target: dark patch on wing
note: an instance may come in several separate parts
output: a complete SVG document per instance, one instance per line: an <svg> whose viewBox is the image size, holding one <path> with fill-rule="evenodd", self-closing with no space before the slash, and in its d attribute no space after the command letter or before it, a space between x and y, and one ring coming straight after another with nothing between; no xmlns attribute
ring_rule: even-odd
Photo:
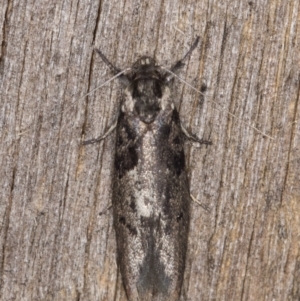
<svg viewBox="0 0 300 301"><path fill-rule="evenodd" d="M173 159L173 166L175 169L177 175L179 176L184 169L185 167L185 160L184 151L182 150L178 153L174 154Z"/></svg>
<svg viewBox="0 0 300 301"><path fill-rule="evenodd" d="M127 135L126 140L129 141L134 141L136 137L136 135L133 130L129 123L128 122L125 117L125 114L122 112L120 112L118 123L123 126L122 127L125 131Z"/></svg>
<svg viewBox="0 0 300 301"><path fill-rule="evenodd" d="M185 168L184 142L181 129L179 116L178 112L175 108L170 117L169 121L167 121L159 127L159 136L158 143L160 146L161 160L161 164L165 166L178 177Z"/></svg>
<svg viewBox="0 0 300 301"><path fill-rule="evenodd" d="M180 125L180 119L179 114L177 110L178 109L174 109L173 111L172 118L172 122L176 123L174 124Z"/></svg>
<svg viewBox="0 0 300 301"><path fill-rule="evenodd" d="M136 135L132 129L131 129L130 125L126 119L124 113L121 112L119 118L118 122L119 126L118 131L116 145L116 152L114 165L120 179L124 176L126 172L132 169L137 165L138 161L138 155L136 143Z"/></svg>
<svg viewBox="0 0 300 301"><path fill-rule="evenodd" d="M147 243L144 251L146 254L142 263L140 267L139 275L139 279L137 283L137 289L140 296L145 295L147 291L152 293L152 298L159 294L163 294L167 295L168 293L171 282L171 279L166 275L165 266L160 260L159 245L156 244L157 238L154 238L154 236L161 235L160 222L159 220L153 220L153 216L149 218L144 218L143 221L144 226L143 227L147 226L147 230L143 232L148 234L144 238Z"/></svg>
<svg viewBox="0 0 300 301"><path fill-rule="evenodd" d="M126 218L124 216L120 216L119 218L119 222L129 230L130 234L134 235L135 237L137 234L137 229L135 227L131 226L131 224L130 223L126 223Z"/></svg>
<svg viewBox="0 0 300 301"><path fill-rule="evenodd" d="M168 138L171 131L171 126L168 124L163 124L160 128L160 132L162 137L160 138L162 139L166 138L166 139Z"/></svg>

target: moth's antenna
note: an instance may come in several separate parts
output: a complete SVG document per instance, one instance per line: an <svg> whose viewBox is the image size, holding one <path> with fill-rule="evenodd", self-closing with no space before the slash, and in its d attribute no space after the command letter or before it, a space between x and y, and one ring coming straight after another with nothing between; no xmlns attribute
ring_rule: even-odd
<svg viewBox="0 0 300 301"><path fill-rule="evenodd" d="M131 70L131 68L128 68L118 73L114 76L102 84L92 90L78 99L73 102L78 101L84 98L88 95L92 93L103 86L112 81L118 77L126 72Z"/></svg>
<svg viewBox="0 0 300 301"><path fill-rule="evenodd" d="M189 50L184 56L182 59L177 62L171 67L171 71L175 73L177 70L184 66L184 61L190 56L193 51L197 46L199 42L199 36L198 36L192 45Z"/></svg>
<svg viewBox="0 0 300 301"><path fill-rule="evenodd" d="M104 62L110 69L114 76L99 86L95 88L83 96L78 99L78 101L84 98L88 95L92 93L98 89L105 85L116 78L119 77L126 72L131 70L131 68L128 68L122 71L111 63L107 58L99 49L95 49L95 51L99 54L101 58ZM122 78L121 79L122 81Z"/></svg>
<svg viewBox="0 0 300 301"><path fill-rule="evenodd" d="M242 123L248 126L253 129L257 132L273 140L276 138L272 137L261 131L257 128L246 122L242 119L230 112L230 111L222 109L214 108L215 109L221 112L226 112L226 113L240 121ZM171 74L173 76L177 78L182 82L198 93L202 95L206 95L194 87L183 79L167 68L163 66L160 67L165 70ZM212 100L208 100L211 102L219 106L221 105Z"/></svg>
<svg viewBox="0 0 300 301"><path fill-rule="evenodd" d="M76 102L81 100L95 91L100 88L117 78L119 77L128 71L129 71L133 68L127 68L122 71L120 70L111 63L108 60L101 51L96 49L102 59L111 70L113 72L114 76L97 87L80 97L70 102L69 106L67 106L67 108L72 104L73 104ZM18 135L23 135L27 130L24 131L19 133ZM50 119L51 118L46 118L44 121L44 122ZM125 78L126 78L126 76L122 76ZM123 78L120 79L123 81Z"/></svg>
<svg viewBox="0 0 300 301"><path fill-rule="evenodd" d="M169 76L165 75L165 81L168 82L174 77L172 76L170 76L179 70L184 66L186 59L190 56L193 51L197 46L199 42L199 36L198 36L192 45L189 50L183 57L183 58L176 62L170 69Z"/></svg>
<svg viewBox="0 0 300 301"><path fill-rule="evenodd" d="M95 49L95 50L100 56L104 62L110 69L114 75L115 75L121 72L121 69L118 68L111 63L107 58L99 49Z"/></svg>

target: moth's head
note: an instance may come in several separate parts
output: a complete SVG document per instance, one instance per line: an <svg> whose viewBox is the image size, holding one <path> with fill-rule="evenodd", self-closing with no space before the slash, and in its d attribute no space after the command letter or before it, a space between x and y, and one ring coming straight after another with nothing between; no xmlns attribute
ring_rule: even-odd
<svg viewBox="0 0 300 301"><path fill-rule="evenodd" d="M139 116L140 120L148 124L154 121L156 117L161 109L161 99L163 95L165 88L165 81L164 74L159 66L156 65L154 59L149 57L142 57L133 64L131 75L128 77L129 81L128 91L130 91L131 96L133 103L133 111Z"/></svg>
<svg viewBox="0 0 300 301"><path fill-rule="evenodd" d="M144 77L149 78L149 77L159 79L162 77L160 67L156 65L156 63L154 59L150 57L144 56L140 58L133 64L132 69L131 76L131 81L136 80L137 80Z"/></svg>

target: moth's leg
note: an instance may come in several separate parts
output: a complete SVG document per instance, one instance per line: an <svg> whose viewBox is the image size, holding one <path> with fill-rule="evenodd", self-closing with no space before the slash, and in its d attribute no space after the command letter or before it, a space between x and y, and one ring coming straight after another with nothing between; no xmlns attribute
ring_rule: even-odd
<svg viewBox="0 0 300 301"><path fill-rule="evenodd" d="M210 211L210 207L207 205L203 204L196 199L191 193L190 195L193 201L203 208L204 210L209 211Z"/></svg>
<svg viewBox="0 0 300 301"><path fill-rule="evenodd" d="M182 124L180 124L181 128L181 129L184 134L188 139L201 144L212 145L212 142L209 140L201 139L199 138L195 135L190 133L186 130Z"/></svg>
<svg viewBox="0 0 300 301"><path fill-rule="evenodd" d="M104 134L99 137L94 139L88 140L81 142L82 145L85 145L97 143L104 139L114 131L117 125L117 119L111 126Z"/></svg>
<svg viewBox="0 0 300 301"><path fill-rule="evenodd" d="M196 39L189 50L184 56L184 57L173 65L170 70L174 73L176 73L179 69L183 67L187 58L190 56L193 51L197 46L197 45L199 42L199 37L196 38Z"/></svg>

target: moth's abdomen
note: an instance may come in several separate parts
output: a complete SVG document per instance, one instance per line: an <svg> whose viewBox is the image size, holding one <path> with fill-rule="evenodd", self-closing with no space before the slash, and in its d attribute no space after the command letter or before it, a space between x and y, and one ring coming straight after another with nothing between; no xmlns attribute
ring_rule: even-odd
<svg viewBox="0 0 300 301"><path fill-rule="evenodd" d="M149 125L141 122L138 117L130 117L120 114L117 131L117 144L115 160L115 173L113 190L114 226L115 224L118 252L118 260L126 292L129 300L170 301L179 299L184 272L189 222L189 205L190 199L184 160L183 143L177 111L170 110L170 112L161 112L155 121Z"/></svg>

